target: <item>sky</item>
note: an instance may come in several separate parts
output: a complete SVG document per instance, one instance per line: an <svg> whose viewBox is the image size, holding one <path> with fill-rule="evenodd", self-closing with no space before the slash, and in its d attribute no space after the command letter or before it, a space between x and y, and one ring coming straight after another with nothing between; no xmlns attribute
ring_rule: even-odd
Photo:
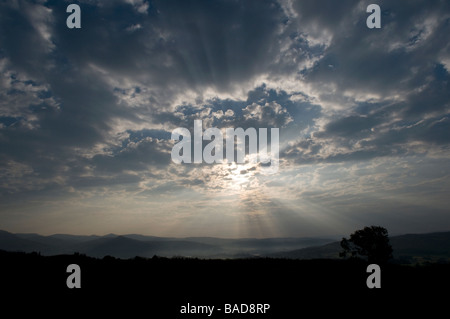
<svg viewBox="0 0 450 319"><path fill-rule="evenodd" d="M68 28L66 7L74 1L0 1L0 229L14 232L90 234L141 234L159 236L269 237L342 236L368 225L381 225L392 234L450 231L450 1L292 1L204 1L92 0L78 1L81 12L81 28ZM203 128L279 128L279 167L277 173L264 174L261 163L174 163L171 159L173 129L180 127L193 131L194 120L202 120ZM366 7L373 2L381 7L381 28L368 29Z"/></svg>

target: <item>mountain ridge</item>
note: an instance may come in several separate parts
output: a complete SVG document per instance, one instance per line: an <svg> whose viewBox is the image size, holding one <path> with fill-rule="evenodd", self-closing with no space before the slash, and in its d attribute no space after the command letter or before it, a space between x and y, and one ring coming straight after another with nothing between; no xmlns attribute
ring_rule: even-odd
<svg viewBox="0 0 450 319"><path fill-rule="evenodd" d="M340 242L332 239L307 237L299 238L292 237L268 238L243 238L189 237L180 238L151 236L136 234L128 234L124 235L108 234L103 236L93 235L80 235L58 234L44 236L33 233L24 234L22 233L14 234L0 229L0 249L7 251L39 252L44 255L68 254L77 252L94 257L112 256L117 258L150 257L156 256L171 257L176 256L206 258L226 258L263 257L297 259L332 259L339 258ZM409 263L429 261L450 261L450 231L448 232L437 232L422 234L408 234L391 236L390 241L394 251L394 258L405 263Z"/></svg>
<svg viewBox="0 0 450 319"><path fill-rule="evenodd" d="M0 249L8 251L15 250L27 252L37 251L44 255L64 254L77 252L96 257L103 257L108 255L120 258L130 258L135 256L150 257L156 255L168 257L177 256L209 258L227 258L260 256L279 251L284 251L332 242L332 239L307 237L303 238L288 237L284 238L241 238L237 239L209 237L186 237L182 238L149 236L136 234L130 234L122 235L110 234L102 236L92 235L79 235L57 234L47 236L31 233L25 234L21 233L15 234L4 231L1 231L5 240L0 239Z"/></svg>

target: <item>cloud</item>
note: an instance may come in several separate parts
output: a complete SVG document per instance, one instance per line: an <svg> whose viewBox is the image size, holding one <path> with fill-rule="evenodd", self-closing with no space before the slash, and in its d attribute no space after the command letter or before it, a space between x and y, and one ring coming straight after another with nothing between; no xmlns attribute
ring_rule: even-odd
<svg viewBox="0 0 450 319"><path fill-rule="evenodd" d="M286 109L279 104L275 102L270 102L272 103L267 103L263 106L256 103L246 106L243 110L244 115L243 116L245 120L255 123L254 127L260 127L263 121L267 123L269 118L270 123L269 126L272 127L284 127L288 124L294 120L292 118L289 114Z"/></svg>
<svg viewBox="0 0 450 319"><path fill-rule="evenodd" d="M152 171L152 166L163 166L167 165L171 162L170 155L170 151L173 145L171 142L150 137L146 137L136 142L129 142L125 147L121 149L115 154L106 154L96 155L92 158L92 162L96 170L101 171L109 171L114 172L119 171Z"/></svg>
<svg viewBox="0 0 450 319"><path fill-rule="evenodd" d="M28 198L60 199L69 206L86 198L104 208L107 199L119 200L142 213L147 206L180 210L180 219L187 220L197 205L204 211L214 206L229 217L238 213L225 211L228 204L246 216L250 228L258 233L258 221L268 235L271 222L287 230L289 222L306 221L313 229L317 219L300 201L309 201L320 213L345 228L319 201L349 213L364 206L358 196L389 189L401 198L404 192L426 198L421 182L432 178L433 190L445 189L446 184L424 169L415 179L409 175L433 162L445 177L449 170L442 160L448 157L450 100L448 43L450 6L446 1L378 2L382 9L382 28L374 31L366 27L366 3L362 1L227 1L151 1L139 0L81 1L82 29L66 28L66 2L17 0L0 4L0 194L4 203L18 205ZM280 128L280 170L277 176L262 176L258 165L243 166L175 165L170 158L170 132L178 126L192 130L195 119L203 119L203 127ZM394 173L403 166L408 167L401 176ZM388 211L398 206L391 197ZM208 196L215 196L216 202L205 204ZM380 162L387 166L385 172L376 163ZM297 210L305 215L298 219Z"/></svg>

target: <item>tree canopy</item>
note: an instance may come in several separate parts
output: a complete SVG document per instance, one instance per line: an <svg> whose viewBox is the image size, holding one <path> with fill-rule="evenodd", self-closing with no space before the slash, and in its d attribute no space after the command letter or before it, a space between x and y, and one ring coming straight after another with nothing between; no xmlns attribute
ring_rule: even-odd
<svg viewBox="0 0 450 319"><path fill-rule="evenodd" d="M389 242L388 230L380 226L371 226L369 227L364 227L364 229L358 230L351 234L349 239L345 238L341 239L341 246L343 250L340 254L341 257L360 257L367 258L368 262L380 264L385 263L392 258L392 247Z"/></svg>

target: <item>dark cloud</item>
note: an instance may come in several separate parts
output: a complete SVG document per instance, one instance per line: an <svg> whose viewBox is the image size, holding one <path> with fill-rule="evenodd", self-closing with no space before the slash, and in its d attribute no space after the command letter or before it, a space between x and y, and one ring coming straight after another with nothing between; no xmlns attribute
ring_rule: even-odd
<svg viewBox="0 0 450 319"><path fill-rule="evenodd" d="M447 53L448 16L441 13L450 11L448 4L440 1L402 3L398 2L378 2L382 10L382 29L373 31L365 27L365 7L361 2L350 1L343 6L326 1L311 2L294 2L293 8L298 14L298 19L312 39L324 43L323 57L311 68L304 72L305 80L316 88L321 101L339 107L343 112L327 111L329 118L318 131L313 132L311 139L301 140L285 150L284 156L295 159L297 163L338 162L368 160L379 157L424 153L448 144L446 130L449 108L449 75L445 60Z"/></svg>
<svg viewBox="0 0 450 319"><path fill-rule="evenodd" d="M193 85L207 86L214 85L219 91L226 88L234 83L244 81L264 72L271 63L277 52L277 48L272 45L276 42L279 25L283 18L282 10L276 2L270 1L227 2L165 1L160 1L156 3L159 11L159 21L168 35L167 39L171 44L169 53L173 60L174 68L183 71L182 77Z"/></svg>
<svg viewBox="0 0 450 319"><path fill-rule="evenodd" d="M353 115L333 121L329 123L325 126L325 131L316 133L314 135L315 137L340 136L351 139L356 138L358 134L360 138L361 137L365 137L371 133L371 129L384 121L384 119L357 115Z"/></svg>
<svg viewBox="0 0 450 319"><path fill-rule="evenodd" d="M426 79L433 71L434 65L440 61L443 53L447 52L445 39L449 30L448 18L441 12L448 12L450 8L448 3L440 1L421 1L404 3L400 2L382 1L378 3L382 9L382 29L372 30L365 27L365 20L368 15L363 4L356 1L347 1L346 5L336 4L332 1L317 1L312 4L305 1L298 1L294 6L299 14L299 23L303 22L306 28L313 28L322 31L327 30L326 35L318 34L322 39L328 37L330 42L322 58L307 74L307 79L312 82L333 84L338 91L359 91L363 93L372 93L391 96L398 92L407 93L411 87L417 87L426 83Z"/></svg>
<svg viewBox="0 0 450 319"><path fill-rule="evenodd" d="M280 22L284 19L281 7L275 1L252 1L240 2L158 1L150 2L144 14L128 3L117 1L109 1L96 4L91 2L81 3L83 14L83 27L79 30L71 30L64 27L66 16L64 3L53 2L47 6L52 10L54 22L51 26L53 42L56 46L54 54L58 59L64 60L67 67L83 68L94 65L113 75L132 78L137 81L155 87L178 91L187 88L198 90L211 86L220 91L265 72L277 53L277 47L272 45L277 41ZM26 45L27 37L21 41ZM17 48L13 53L23 50Z"/></svg>
<svg viewBox="0 0 450 319"><path fill-rule="evenodd" d="M166 166L171 162L170 151L173 144L165 140L160 140L155 138L147 137L136 142L129 142L126 147L119 150L115 153L110 155L95 155L92 159L92 163L97 171L115 172L128 171L152 171L151 166Z"/></svg>

